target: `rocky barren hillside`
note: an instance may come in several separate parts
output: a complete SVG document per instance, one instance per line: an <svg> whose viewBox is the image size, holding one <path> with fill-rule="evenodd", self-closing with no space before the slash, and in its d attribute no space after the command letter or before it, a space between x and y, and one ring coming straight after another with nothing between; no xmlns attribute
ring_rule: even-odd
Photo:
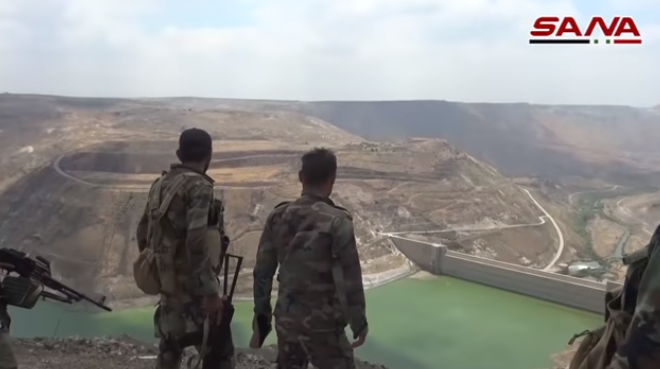
<svg viewBox="0 0 660 369"><path fill-rule="evenodd" d="M393 140L411 137L443 138L455 146L496 167L509 176L537 176L556 179L571 176L606 179L621 185L660 184L660 153L655 144L660 138L660 133L656 128L660 120L659 108L641 108L625 106L540 105L521 103L504 104L484 103L466 103L446 101L327 101L317 102L208 99L169 99L172 104L197 107L220 106L250 110L281 110L294 111L328 121L345 130L371 140Z"/></svg>
<svg viewBox="0 0 660 369"><path fill-rule="evenodd" d="M317 145L336 149L340 163L339 179L333 199L353 213L365 275L401 267L407 262L394 248L386 236L392 234L445 242L456 250L543 267L554 253L555 231L538 217L543 215L527 194L488 165L438 139L411 139L393 142L368 142L325 121L294 112L229 110L221 104L214 106L196 106L193 99L183 99L186 104L165 100L119 100L10 95L0 95L0 130L3 182L0 203L3 215L0 225L0 238L2 245L44 255L52 259L54 270L67 281L83 289L101 291L114 300L129 300L142 295L133 286L130 266L137 253L134 240L135 226L145 203L145 193L150 182L175 159L176 140L181 129L192 127L206 128L216 140L214 159L209 173L216 181L216 192L226 201L228 230L232 239L232 252L245 256L246 274L241 283L241 293L249 293L249 269L253 267L255 247L264 221L274 204L297 197L300 190L297 178L300 153Z"/></svg>

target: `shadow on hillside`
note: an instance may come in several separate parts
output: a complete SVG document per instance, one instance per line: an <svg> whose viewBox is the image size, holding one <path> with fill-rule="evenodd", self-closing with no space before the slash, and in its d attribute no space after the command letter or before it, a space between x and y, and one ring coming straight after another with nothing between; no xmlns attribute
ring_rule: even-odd
<svg viewBox="0 0 660 369"><path fill-rule="evenodd" d="M159 152L122 152L119 148L114 151L100 152L100 147L87 152L79 152L63 157L60 162L60 169L67 171L92 171L129 174L158 173L169 168L170 164L178 162L175 152L177 146L173 146L172 150ZM236 168L262 166L287 165L297 158L297 152L286 150L266 150L262 151L215 152L209 169Z"/></svg>

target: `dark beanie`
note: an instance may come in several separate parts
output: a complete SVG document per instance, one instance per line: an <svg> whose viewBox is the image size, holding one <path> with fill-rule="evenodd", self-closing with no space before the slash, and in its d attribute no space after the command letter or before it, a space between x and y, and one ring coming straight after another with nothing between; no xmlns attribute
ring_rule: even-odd
<svg viewBox="0 0 660 369"><path fill-rule="evenodd" d="M181 161L200 161L208 157L212 150L212 138L206 131L196 128L190 128L192 129L187 129L182 132L179 139L179 145L178 154Z"/></svg>

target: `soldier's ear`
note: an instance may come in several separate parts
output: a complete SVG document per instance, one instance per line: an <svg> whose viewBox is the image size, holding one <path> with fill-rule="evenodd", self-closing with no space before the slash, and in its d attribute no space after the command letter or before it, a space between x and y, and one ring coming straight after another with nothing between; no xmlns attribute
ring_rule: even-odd
<svg viewBox="0 0 660 369"><path fill-rule="evenodd" d="M298 177L300 182L303 183L304 183L302 169L300 172L299 170Z"/></svg>
<svg viewBox="0 0 660 369"><path fill-rule="evenodd" d="M181 161L182 161L181 158L180 151L178 148L175 153L176 153L177 158Z"/></svg>

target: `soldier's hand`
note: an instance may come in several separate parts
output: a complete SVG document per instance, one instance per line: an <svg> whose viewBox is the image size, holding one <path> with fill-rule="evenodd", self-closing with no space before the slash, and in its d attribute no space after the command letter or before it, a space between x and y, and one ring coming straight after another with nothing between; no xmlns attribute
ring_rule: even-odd
<svg viewBox="0 0 660 369"><path fill-rule="evenodd" d="M257 323L257 317L256 314L253 318L252 324L252 328L253 332L249 342L249 347L252 348L260 348L260 334L259 329Z"/></svg>
<svg viewBox="0 0 660 369"><path fill-rule="evenodd" d="M365 343L369 330L367 325L358 336L355 341L350 345L354 348L356 348L361 346Z"/></svg>
<svg viewBox="0 0 660 369"><path fill-rule="evenodd" d="M252 348L256 349L261 347L260 342L260 335L258 330L253 330L253 332L249 342L249 347Z"/></svg>
<svg viewBox="0 0 660 369"><path fill-rule="evenodd" d="M202 302L202 307L205 313L209 316L213 317L217 317L220 313L223 307L223 299L217 294L209 296L205 296Z"/></svg>
<svg viewBox="0 0 660 369"><path fill-rule="evenodd" d="M254 315L252 325L253 333L250 339L249 346L252 348L260 348L271 331L272 327L271 316L263 315Z"/></svg>

